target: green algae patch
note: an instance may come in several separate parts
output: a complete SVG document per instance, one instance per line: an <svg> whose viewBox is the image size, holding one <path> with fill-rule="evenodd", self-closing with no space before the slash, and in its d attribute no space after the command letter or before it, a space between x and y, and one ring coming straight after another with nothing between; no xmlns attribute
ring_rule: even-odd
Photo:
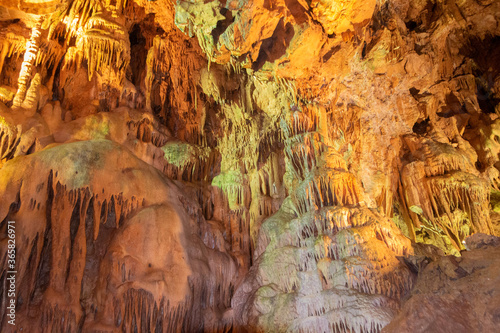
<svg viewBox="0 0 500 333"><path fill-rule="evenodd" d="M184 168L187 164L192 163L196 160L201 159L205 159L209 157L209 149L201 147L184 142L173 141L167 143L161 148L164 153L164 157L167 162L180 168Z"/></svg>
<svg viewBox="0 0 500 333"><path fill-rule="evenodd" d="M52 145L41 151L25 156L18 156L7 162L1 170L5 175L20 169L23 170L23 174L46 172L48 170L54 171L54 175L69 189L83 188L91 184L95 171L106 169L106 161L104 157L111 151L117 147L113 142L106 140L97 140L93 141L81 141L70 143Z"/></svg>
<svg viewBox="0 0 500 333"><path fill-rule="evenodd" d="M100 115L93 115L85 119L85 122L79 131L75 135L75 139L80 140L103 140L107 138L110 133L109 119L104 117Z"/></svg>
<svg viewBox="0 0 500 333"><path fill-rule="evenodd" d="M111 141L105 140L96 140L94 141L84 141L64 144L41 152L39 157L41 161L47 165L53 164L53 161L58 161L60 166L57 170L60 179L65 179L67 185L71 188L81 188L87 186L90 182L92 178L93 169L101 169L105 167L105 162L102 158L113 148Z"/></svg>
<svg viewBox="0 0 500 333"><path fill-rule="evenodd" d="M239 209L244 206L245 200L245 185L247 181L246 177L238 171L232 170L225 172L218 175L212 180L212 186L220 188L226 195L231 210L235 210Z"/></svg>
<svg viewBox="0 0 500 333"><path fill-rule="evenodd" d="M227 186L235 185L239 185L244 183L244 175L239 172L240 171L231 170L220 174L213 178L212 185L218 187L222 189Z"/></svg>

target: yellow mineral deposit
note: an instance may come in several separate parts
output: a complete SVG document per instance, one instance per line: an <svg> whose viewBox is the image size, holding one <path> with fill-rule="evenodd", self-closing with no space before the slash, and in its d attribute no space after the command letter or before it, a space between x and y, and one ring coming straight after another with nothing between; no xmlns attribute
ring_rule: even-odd
<svg viewBox="0 0 500 333"><path fill-rule="evenodd" d="M250 0L246 1L136 0L0 0L0 254L0 285L9 287L0 293L5 299L0 310L0 332L330 332L353 333L399 332L497 332L500 303L500 190L500 2L488 0L436 1L380 0Z"/></svg>

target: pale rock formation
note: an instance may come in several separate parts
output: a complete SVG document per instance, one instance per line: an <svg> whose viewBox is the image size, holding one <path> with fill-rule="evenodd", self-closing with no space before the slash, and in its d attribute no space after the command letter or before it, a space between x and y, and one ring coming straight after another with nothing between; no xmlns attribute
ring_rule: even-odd
<svg viewBox="0 0 500 333"><path fill-rule="evenodd" d="M6 281L7 220L17 221L17 326L8 325L4 306L0 311L0 331L5 331L200 332L381 332L427 331L480 332L498 330L495 276L496 237L500 229L500 66L500 1L406 1L280 0L220 1L0 0L0 271L0 285Z"/></svg>

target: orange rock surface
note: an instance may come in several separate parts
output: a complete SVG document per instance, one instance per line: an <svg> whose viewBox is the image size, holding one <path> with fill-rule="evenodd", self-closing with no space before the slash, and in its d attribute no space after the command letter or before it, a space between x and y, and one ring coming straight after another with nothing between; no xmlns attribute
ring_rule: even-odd
<svg viewBox="0 0 500 333"><path fill-rule="evenodd" d="M437 0L311 0L155 0L0 0L0 286L0 332L482 332L499 330L495 268L500 219L500 2L488 0L441 1ZM15 259L10 247L15 222ZM10 302L15 303L15 327L12 323Z"/></svg>

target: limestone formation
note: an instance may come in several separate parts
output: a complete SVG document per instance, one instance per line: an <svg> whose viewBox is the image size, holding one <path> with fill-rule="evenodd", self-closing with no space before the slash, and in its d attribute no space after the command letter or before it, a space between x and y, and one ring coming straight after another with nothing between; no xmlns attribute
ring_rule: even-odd
<svg viewBox="0 0 500 333"><path fill-rule="evenodd" d="M0 315L0 332L492 332L499 330L497 260L500 219L500 1L383 0L202 0L0 0L0 286ZM15 270L10 265L9 240L15 223Z"/></svg>

